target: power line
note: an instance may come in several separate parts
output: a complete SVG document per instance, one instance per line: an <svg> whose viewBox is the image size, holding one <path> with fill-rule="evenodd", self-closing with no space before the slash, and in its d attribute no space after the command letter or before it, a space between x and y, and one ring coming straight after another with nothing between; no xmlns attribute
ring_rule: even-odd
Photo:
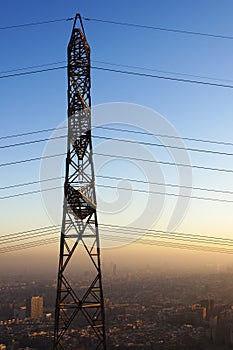
<svg viewBox="0 0 233 350"><path fill-rule="evenodd" d="M170 248L174 248L188 250L200 251L211 252L229 254L233 254L233 250L231 249L212 247L202 246L198 245L194 245L178 243L169 242L163 241L159 241L154 239L150 239L146 240L142 239L134 242L132 243L137 244L141 244L161 246ZM105 237L105 239L109 239L112 241L127 243L131 243L133 242L129 239L119 239L114 236L110 237Z"/></svg>
<svg viewBox="0 0 233 350"><path fill-rule="evenodd" d="M4 196L0 197L0 200L3 200L12 198L19 197L27 195L37 194L37 193L50 191L53 190L60 189L63 187L61 186L57 186L55 187L51 187L46 189L40 190L42 189L36 190L25 192L19 193L11 195Z"/></svg>
<svg viewBox="0 0 233 350"><path fill-rule="evenodd" d="M158 147L175 149L188 151L193 152L212 154L219 155L229 156L233 156L233 153L217 151L202 149L198 148L184 147L168 145L164 144L160 144L153 142L149 142L133 140L115 138L97 135L92 135L93 138L107 140L113 140L113 141L129 143L134 144L140 144L148 146L153 146ZM68 136L66 135L63 135L59 136L47 138L35 140L27 141L1 146L0 145L0 149L13 148L11 147L23 146L47 141L60 139L65 138Z"/></svg>
<svg viewBox="0 0 233 350"><path fill-rule="evenodd" d="M113 127L93 126L93 128L108 130L124 132L125 133L130 133L142 135L146 135L153 136L158 137L156 136L174 139L180 139L184 140L197 142L210 143L220 145L229 146L233 146L233 143L231 142L227 142L214 140L206 139L194 138L179 136L170 135L157 133L153 133L135 130L124 129L120 128Z"/></svg>
<svg viewBox="0 0 233 350"><path fill-rule="evenodd" d="M12 25L1 27L0 26L0 30L4 30L20 28L30 27L35 26L48 24L52 24L60 22L65 22L74 20L74 17L69 17L71 18L66 18L50 20L43 21L37 22L24 23L22 24Z"/></svg>
<svg viewBox="0 0 233 350"><path fill-rule="evenodd" d="M187 137L170 135L158 133L153 133L142 131L125 129L114 127L112 127L93 125L93 129L101 129L106 130L117 131L125 133L131 133L141 135L145 135L157 137L161 137L175 139L180 139L190 141L207 143L226 146L233 146L233 142L228 142L215 140L196 138ZM32 131L21 133L8 135L4 136L0 136L0 140L4 139L21 137L35 134L47 132L51 132L55 130L60 130L64 129L67 130L67 126L63 126L65 127L50 128Z"/></svg>
<svg viewBox="0 0 233 350"><path fill-rule="evenodd" d="M198 234L190 233L169 231L144 228L128 226L125 227L121 225L107 224L100 224L101 230L105 229L105 230L109 229L113 230L118 233L123 233L123 236L116 236L119 237L124 237L124 234L133 234L135 239L141 238L141 235L147 236L148 235L152 236L173 239L178 239L189 240L214 244L219 244L224 245L233 246L233 239L220 237L210 236ZM57 232L61 232L56 227L60 227L60 225L47 226L32 230L13 233L5 235L0 241L7 243L9 239L15 240L16 242L19 238L21 240L22 237L36 237L41 234L45 233L48 235L52 234L56 231ZM9 237L6 241L6 237ZM140 234L140 236L137 235Z"/></svg>
<svg viewBox="0 0 233 350"><path fill-rule="evenodd" d="M42 233L38 233L34 235L28 234L29 235L24 235L20 237L14 238L16 237L11 237L6 240L5 238L1 239L0 240L0 246L6 244L7 244L12 241L15 242L24 241L32 238L45 237L43 236L53 235L57 233L58 233L57 229L56 231L51 231Z"/></svg>
<svg viewBox="0 0 233 350"><path fill-rule="evenodd" d="M151 245L160 245L161 243L165 245L166 243L169 246L177 248L182 247L184 248L193 250L195 248L196 250L200 250L216 252L228 253L233 254L233 249L229 248L227 248L223 245L224 246L213 246L211 247L209 246L204 242L201 243L205 245L196 244L198 245L192 245L190 243L197 243L198 242L193 242L189 240L191 242L189 243L182 243L179 242L180 238L164 237L166 239L171 239L175 241L173 242L164 240L155 240L156 237L147 239L144 237L121 237L123 236L118 237L114 235L106 235L102 234L102 237L119 242L138 243L142 244L146 242ZM157 237L158 238L160 239L160 237Z"/></svg>
<svg viewBox="0 0 233 350"><path fill-rule="evenodd" d="M37 241L21 244L7 247L1 248L0 249L0 254L8 253L9 252L13 252L26 249L37 247L43 245L47 245L53 243L55 243L59 241L59 237L57 237L55 238L45 239Z"/></svg>
<svg viewBox="0 0 233 350"><path fill-rule="evenodd" d="M143 228L132 226L127 226L126 228L127 230L131 230L133 232L138 232L136 231L143 233L147 232L152 233L154 232L155 233L167 234L183 236L189 238L189 237L200 238L211 239L220 241L224 241L224 242L228 241L231 243L233 243L233 239L223 238L221 237L209 236L201 234L190 233L180 232L169 231L163 230L157 230L153 229ZM100 226L102 226L112 228L117 228L124 231L125 227L121 225L111 224L107 223L109 224L100 224Z"/></svg>
<svg viewBox="0 0 233 350"><path fill-rule="evenodd" d="M124 187L105 185L97 184L97 187L111 189L119 189L127 191L131 191L132 193L136 192L146 194L166 195L167 196L179 197L192 199L209 201L227 203L233 203L233 200L221 199L219 198L205 197L190 195L179 194L173 193L165 192L150 190L149 191L140 189L133 189ZM57 186L55 187L51 187L49 188L36 190L9 195L4 196L0 197L0 200L2 200L19 197L27 195L37 194L38 193L50 191L58 189L60 189L64 186Z"/></svg>
<svg viewBox="0 0 233 350"><path fill-rule="evenodd" d="M212 252L232 254L233 250L224 247L224 245L230 246L233 242L223 242L213 241L211 240L207 242L210 244L219 244L219 246L210 246L206 245L207 241L204 239L193 241L193 243L201 243L205 245L195 244L194 246L193 244L181 243L178 241L184 238L178 237L172 237L166 236L166 237L155 235L153 239L145 239L145 237L130 237L111 235L107 234L107 235L102 234L102 237L107 240L126 243L132 243L132 240L133 239L137 239L133 243L140 244L154 245L174 248L183 249ZM22 244L23 243L0 248L0 253L5 253L25 249L36 247L43 244L49 244L57 242L59 238L55 237L56 238L50 238L37 241L34 241ZM155 240L155 238L172 239L175 241L173 242L168 242L164 240ZM115 225L102 225L106 227L102 230L107 230L108 226L112 229L111 227ZM184 239L190 241L190 235ZM162 232L167 232L165 231L157 231L157 233ZM129 231L127 234L131 234ZM172 234L177 234L176 232Z"/></svg>
<svg viewBox="0 0 233 350"><path fill-rule="evenodd" d="M195 199L200 200L212 201L216 202L233 203L233 200L229 200L216 198L206 197L197 196L189 195L185 195L173 193L164 192L156 191L151 191L153 190L148 191L139 189L131 189L123 187L115 187L108 185L97 185L97 187L115 189L120 189L133 192L145 193L150 194L154 194L170 196L185 198Z"/></svg>
<svg viewBox="0 0 233 350"><path fill-rule="evenodd" d="M108 24L121 26L128 27L144 29L148 29L152 30L169 32L181 34L185 34L199 36L215 38L219 39L223 39L232 40L233 36L226 35L220 34L209 33L197 31L192 31L173 28L170 28L158 26L146 25L142 24L125 22L109 20L102 19L96 18L83 17L83 20L91 22L96 22ZM41 25L52 24L58 23L61 22L73 21L75 17L69 17L67 18L63 18L36 22L24 23L0 27L0 30L5 30L19 28L23 28Z"/></svg>
<svg viewBox="0 0 233 350"><path fill-rule="evenodd" d="M137 70L150 71L168 74L169 74L192 77L211 80L215 81L232 82L233 82L233 80L231 79L225 78L221 78L192 74L191 74L180 72L169 71L157 69L150 67L145 67L132 65L115 63L111 62L96 60L92 60L92 63L102 64L107 65L121 67L128 68L132 68ZM35 65L13 69L8 70L4 71L0 71L0 75L2 74L14 72L31 69L36 68L51 66L59 64L66 64L66 61L57 61L55 62L37 65Z"/></svg>
<svg viewBox="0 0 233 350"><path fill-rule="evenodd" d="M39 161L37 160L52 158L60 156L65 156L66 154L67 153L63 153L59 154L56 154L48 156L43 156L32 158L30 158L22 160L10 162L2 163L1 162L0 167L10 166L13 165L25 163L35 161Z"/></svg>
<svg viewBox="0 0 233 350"><path fill-rule="evenodd" d="M216 81L233 82L233 80L232 79L224 78L220 78L203 75L192 74L180 72L170 71L152 68L153 67L144 67L135 65L123 64L116 63L105 61L96 60L92 60L93 63L102 64L113 66L128 68L132 68L137 70L150 71L168 74L178 75L204 79L212 80ZM63 63L65 62L60 62Z"/></svg>
<svg viewBox="0 0 233 350"><path fill-rule="evenodd" d="M120 180L133 182L152 185L165 186L176 188L182 188L196 190L225 194L233 195L233 191L210 188L206 188L193 186L188 186L175 184L167 183L156 182L150 181L146 181L137 179L121 177L116 176L96 175L96 178L100 178L114 180ZM60 177L56 177L45 179L27 182L10 185L0 187L0 190L4 190L14 188L22 187L41 183L46 182L62 179L64 179L64 175Z"/></svg>
<svg viewBox="0 0 233 350"><path fill-rule="evenodd" d="M146 73L142 73L133 71L123 70L119 70L110 68L93 66L90 68L97 70L109 72L119 73L121 74L133 76L144 77L160 79L165 80L174 81L186 83L190 83L208 86L227 88L233 89L233 85L227 84L223 84L207 82L205 81L188 79L171 77L168 76L156 75Z"/></svg>
<svg viewBox="0 0 233 350"><path fill-rule="evenodd" d="M197 243L218 245L227 246L233 246L233 241L228 239L222 239L206 237L209 238L204 237L200 238L201 237L195 237L195 235L180 234L175 232L170 232L167 235L165 231L156 231L156 233L147 233L142 237L129 230L124 227L120 229L122 234L124 232L124 236L113 236L118 239L116 240L120 239L125 238L125 234L128 235L133 235L133 237L130 237L130 241L133 240L143 239L148 236L155 238L160 238L172 240L176 240L187 241ZM25 241L31 239L52 235L60 233L59 229L52 229L54 230L41 231L34 234L29 233L22 235L18 236L14 235L6 239L5 237L0 240L0 246L8 244L12 241L15 242ZM111 228L111 232L119 233L119 231L109 226ZM100 229L102 231L107 231L110 229L105 227ZM106 226L108 225L103 225Z"/></svg>
<svg viewBox="0 0 233 350"><path fill-rule="evenodd" d="M228 254L233 254L233 250L229 249L220 248L203 246L197 245L193 245L177 243L170 242L160 241L154 239L150 239L146 240L145 239L138 241L133 242L135 244L140 244L152 246L152 245L165 247L166 248L172 248L188 250L195 251L201 251ZM45 240L41 240L37 242L25 245L20 245L16 247L13 246L8 248L9 249L4 249L0 250L1 255L2 254L12 252L25 249L37 247L42 245L46 245L58 242L60 238L50 238L52 239ZM105 240L116 241L117 243L121 242L127 244L132 243L132 240L131 239L121 238L117 238L114 236L105 235L101 235Z"/></svg>
<svg viewBox="0 0 233 350"><path fill-rule="evenodd" d="M179 166L184 167L193 168L201 170L217 171L220 172L233 173L233 169L221 168L206 167L204 166L193 165L181 163L177 163L147 159L140 158L134 157L126 157L121 155L107 154L99 153L95 152L94 155L113 158L113 157L121 159L133 160L152 163L161 164L171 166ZM28 162L36 161L44 159L57 157L60 156L64 156L67 154L65 153L61 153L59 154L55 154L47 156L43 156L21 160L10 162L8 162L0 164L0 167L2 167L20 164Z"/></svg>
<svg viewBox="0 0 233 350"><path fill-rule="evenodd" d="M96 18L83 17L83 20L91 22L96 22L108 24L121 26L128 27L144 29L148 29L152 30L169 32L181 34L185 34L199 36L215 38L219 39L223 39L232 40L233 36L226 35L220 34L209 33L197 31L192 31L173 28L170 28L158 26L154 26L135 23L124 22L118 21L108 20ZM41 25L52 24L61 22L65 22L74 20L74 17L69 17L67 18L63 18L36 22L24 23L0 27L0 30L5 30L19 28L23 28Z"/></svg>
<svg viewBox="0 0 233 350"><path fill-rule="evenodd" d="M25 136L41 133L54 131L55 130L63 129L67 129L67 127L61 127L57 128L50 128L33 131L27 132L22 133L14 134L3 136L0 137L0 140L4 139L20 137Z"/></svg>
<svg viewBox="0 0 233 350"><path fill-rule="evenodd" d="M128 143L139 144L150 146L154 146L158 147L175 149L184 150L194 152L204 153L220 155L229 156L233 156L233 153L224 152L209 150L186 147L182 147L169 145L160 144L152 142L137 141L133 140L124 139L114 138L96 135L91 136L94 138L108 140L113 140L115 141Z"/></svg>
<svg viewBox="0 0 233 350"><path fill-rule="evenodd" d="M160 164L171 166L178 166L192 168L203 170L216 171L220 172L233 173L233 169L219 168L208 167L195 165L191 165L182 163L177 163L162 161L153 160L140 158L134 157L128 157L120 155L109 154L97 153L96 151L95 155L103 156L104 157L109 157L113 158L113 157L121 159L133 160L145 162Z"/></svg>
<svg viewBox="0 0 233 350"><path fill-rule="evenodd" d="M220 253L228 254L232 254L233 250L227 249L210 248L205 246L196 246L178 243L165 242L161 241L156 241L153 239L149 239L151 240L145 240L135 241L134 244L140 244L162 246L162 247L182 249L189 250L200 251ZM3 254L17 251L21 250L34 248L42 245L46 245L55 243L59 241L59 237L55 238L54 238L36 241L30 243L30 242L26 244L20 244L16 246L11 246L0 249L0 254ZM133 242L129 239L121 238L117 238L114 236L110 236L112 237L101 235L107 240L126 243L131 243Z"/></svg>
<svg viewBox="0 0 233 350"><path fill-rule="evenodd" d="M17 73L5 75L0 76L0 79L7 78L23 76L28 75L40 73L46 72L59 70L67 68L67 66L59 66L57 67L49 68L38 70L31 71L19 73Z"/></svg>
<svg viewBox="0 0 233 350"><path fill-rule="evenodd" d="M18 143L11 144L2 146L0 146L0 149L10 148L19 146L23 146L32 144L44 142L50 140L55 140L65 138L68 136L66 135L60 135L62 136L58 136L49 138L40 139L36 140L26 141Z"/></svg>
<svg viewBox="0 0 233 350"><path fill-rule="evenodd" d="M110 176L96 175L97 178L111 179L116 180L120 180L133 182L147 184L165 186L177 188L182 188L196 190L212 192L226 194L233 194L233 191L223 190L218 189L206 188L191 186L180 185L168 183L153 182L140 180L138 179L126 178L114 176ZM1 187L0 189L1 191Z"/></svg>
<svg viewBox="0 0 233 350"><path fill-rule="evenodd" d="M191 31L165 27L157 26L152 26L135 23L124 22L109 20L94 18L83 17L84 20L89 21L102 23L115 25L127 27L137 28L144 29L148 29L152 30L169 32L181 34L185 34L192 35L207 37L222 39L232 40L233 36L224 35L220 34L216 34L201 32Z"/></svg>
<svg viewBox="0 0 233 350"><path fill-rule="evenodd" d="M56 177L40 180L31 181L17 184L9 185L1 187L0 186L0 190L2 190L14 188L22 187L30 185L38 184L44 182L52 181L57 180L64 178L64 175L63 177L59 176L61 177ZM233 195L233 192L232 193Z"/></svg>
<svg viewBox="0 0 233 350"><path fill-rule="evenodd" d="M227 84L213 83L205 81L188 79L171 77L169 76L156 75L132 71L122 70L113 69L104 67L92 66L91 68L95 70L99 70L101 71L117 73L132 76L145 77L159 79L173 81L185 83L191 83L201 85L216 87L226 88L233 89L233 85ZM7 78L22 76L51 71L59 70L67 68L67 66L59 66L57 67L44 69L32 71L27 72L4 75L0 76L0 79Z"/></svg>
<svg viewBox="0 0 233 350"><path fill-rule="evenodd" d="M52 230L53 230L58 226L60 227L60 225L51 225L49 226L39 227L39 228L28 230L21 231L5 234L4 233L3 240L7 239L8 241L9 237L14 237L21 236L27 234L34 234L42 232L46 232Z"/></svg>
<svg viewBox="0 0 233 350"><path fill-rule="evenodd" d="M44 64L28 66L24 67L18 68L2 71L0 71L0 74L2 74L14 72L25 70L31 69L44 67L51 66L58 64L63 64L67 62L65 61L58 61L56 62L48 63Z"/></svg>

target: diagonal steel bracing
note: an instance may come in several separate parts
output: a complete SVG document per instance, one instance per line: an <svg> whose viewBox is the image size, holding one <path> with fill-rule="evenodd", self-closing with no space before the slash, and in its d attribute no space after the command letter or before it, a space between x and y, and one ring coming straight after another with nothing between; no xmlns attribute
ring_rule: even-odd
<svg viewBox="0 0 233 350"><path fill-rule="evenodd" d="M80 16L77 14L68 48L68 146L66 162L66 173L64 195L63 218L61 234L56 306L55 315L54 350L73 349L82 342L81 335L85 330L86 340L86 349L106 349L104 307L100 258L100 250L96 203L95 182L92 152L91 125L90 67L90 49L85 36ZM83 292L79 289L70 276L69 272L74 259L75 263L74 269L78 272L82 257L85 252L91 267L90 281ZM82 30L76 27L76 22L79 17ZM79 256L79 249L81 245L83 253ZM77 336L73 338L74 329Z"/></svg>

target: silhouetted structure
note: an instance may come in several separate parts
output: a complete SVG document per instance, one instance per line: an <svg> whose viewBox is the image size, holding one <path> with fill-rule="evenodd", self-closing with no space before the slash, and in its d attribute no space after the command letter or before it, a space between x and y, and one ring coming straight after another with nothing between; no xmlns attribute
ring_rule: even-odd
<svg viewBox="0 0 233 350"><path fill-rule="evenodd" d="M86 340L88 349L106 349L105 334L104 303L103 299L98 225L96 207L95 181L92 154L91 123L90 69L90 48L86 39L80 15L76 15L72 33L68 48L68 146L66 162L66 172L64 190L63 220L61 233L56 306L55 319L54 349L70 349ZM80 264L86 256L85 267L88 263L88 280L85 286L78 286L78 282L71 278L70 272L72 267L78 272L80 268ZM77 332L78 336L74 342L74 335L70 335L71 328ZM76 28L77 19L80 20L81 29Z"/></svg>

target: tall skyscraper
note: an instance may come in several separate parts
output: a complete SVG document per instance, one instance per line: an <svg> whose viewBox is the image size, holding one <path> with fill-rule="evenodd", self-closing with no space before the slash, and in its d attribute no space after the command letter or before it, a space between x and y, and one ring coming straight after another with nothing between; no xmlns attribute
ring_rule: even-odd
<svg viewBox="0 0 233 350"><path fill-rule="evenodd" d="M28 301L27 306L27 313L28 317L30 317L34 319L38 319L43 317L43 297L41 296L34 296Z"/></svg>

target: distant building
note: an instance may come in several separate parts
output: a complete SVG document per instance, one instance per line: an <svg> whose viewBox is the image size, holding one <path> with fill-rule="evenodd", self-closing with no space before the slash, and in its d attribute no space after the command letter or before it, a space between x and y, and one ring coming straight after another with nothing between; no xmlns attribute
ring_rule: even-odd
<svg viewBox="0 0 233 350"><path fill-rule="evenodd" d="M200 302L201 306L206 308L206 318L208 319L213 315L214 307L214 300L212 299L207 299L205 300L201 300Z"/></svg>
<svg viewBox="0 0 233 350"><path fill-rule="evenodd" d="M14 311L14 319L17 320L22 320L26 318L26 307L22 307L18 308L15 308Z"/></svg>
<svg viewBox="0 0 233 350"><path fill-rule="evenodd" d="M33 296L29 301L28 299L27 306L27 317L33 318L34 319L38 319L43 317L43 297L41 296Z"/></svg>
<svg viewBox="0 0 233 350"><path fill-rule="evenodd" d="M217 317L217 323L216 327L215 340L217 344L222 345L233 345L233 310L229 309L229 310L222 311Z"/></svg>
<svg viewBox="0 0 233 350"><path fill-rule="evenodd" d="M195 324L199 324L200 323L207 318L206 317L207 312L206 307L202 307L201 304L193 304L191 308L192 310L192 317Z"/></svg>

